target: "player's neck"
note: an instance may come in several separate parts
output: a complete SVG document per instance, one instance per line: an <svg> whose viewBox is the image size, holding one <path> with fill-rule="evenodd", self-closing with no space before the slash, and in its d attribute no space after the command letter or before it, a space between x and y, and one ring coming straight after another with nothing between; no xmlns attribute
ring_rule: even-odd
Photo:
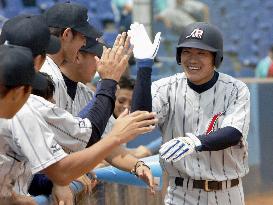
<svg viewBox="0 0 273 205"><path fill-rule="evenodd" d="M199 94L208 90L214 86L218 79L219 75L219 73L215 71L213 76L212 79L205 83L200 85L197 85L193 83L188 80L187 81L188 84L190 88L194 90L195 92L199 93Z"/></svg>

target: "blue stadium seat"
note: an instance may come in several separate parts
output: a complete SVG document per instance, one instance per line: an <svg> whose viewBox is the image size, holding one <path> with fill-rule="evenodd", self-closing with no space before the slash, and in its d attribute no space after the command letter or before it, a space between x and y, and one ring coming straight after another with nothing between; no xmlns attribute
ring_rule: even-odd
<svg viewBox="0 0 273 205"><path fill-rule="evenodd" d="M116 38L118 34L118 32L116 31L112 31L114 32L104 32L103 37L103 38L107 44L111 46L113 45Z"/></svg>

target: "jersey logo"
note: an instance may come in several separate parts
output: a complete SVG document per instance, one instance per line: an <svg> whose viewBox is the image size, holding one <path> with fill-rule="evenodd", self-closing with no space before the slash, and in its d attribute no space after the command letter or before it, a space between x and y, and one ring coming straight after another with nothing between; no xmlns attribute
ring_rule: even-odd
<svg viewBox="0 0 273 205"><path fill-rule="evenodd" d="M226 112L220 112L218 113L212 117L212 118L208 126L206 133L206 135L208 135L212 132L214 131L214 127L216 123L220 116L221 116Z"/></svg>
<svg viewBox="0 0 273 205"><path fill-rule="evenodd" d="M204 31L198 28L197 28L193 30L190 35L186 36L186 39L191 38L193 38L202 39Z"/></svg>
<svg viewBox="0 0 273 205"><path fill-rule="evenodd" d="M51 149L53 153L55 153L61 150L61 147L57 144L53 144L55 145L51 145Z"/></svg>

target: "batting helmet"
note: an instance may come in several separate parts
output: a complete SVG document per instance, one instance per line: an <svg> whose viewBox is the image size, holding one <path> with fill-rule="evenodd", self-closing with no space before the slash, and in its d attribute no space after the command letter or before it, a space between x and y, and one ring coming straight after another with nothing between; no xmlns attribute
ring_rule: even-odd
<svg viewBox="0 0 273 205"><path fill-rule="evenodd" d="M182 50L184 47L193 48L197 48L209 51L215 53L215 60L214 64L216 68L219 67L223 59L223 40L222 35L218 28L210 24L203 22L196 22L186 26L183 30L183 31L179 39L177 47L176 56L177 63L180 65L181 63L181 54Z"/></svg>

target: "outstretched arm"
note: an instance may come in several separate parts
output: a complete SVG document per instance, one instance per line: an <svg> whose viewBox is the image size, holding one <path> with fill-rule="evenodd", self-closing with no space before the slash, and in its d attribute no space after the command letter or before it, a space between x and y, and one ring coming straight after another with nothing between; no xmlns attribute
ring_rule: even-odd
<svg viewBox="0 0 273 205"><path fill-rule="evenodd" d="M151 42L149 37L143 25L138 23L133 23L130 27L128 34L131 38L131 43L134 47L133 48L133 53L137 63L138 70L136 84L134 90L131 110L133 111L137 110L141 110L152 111L151 83L151 77L153 61L156 55L159 48L160 41L160 37L161 33L157 33L155 37L154 43Z"/></svg>
<svg viewBox="0 0 273 205"><path fill-rule="evenodd" d="M67 185L73 180L79 177L88 172L92 169L99 163L116 147L121 144L133 139L138 135L148 132L154 129L153 125L157 123L157 119L154 119L155 115L156 114L152 113L138 111L127 115L123 113L117 120L113 128L109 134L104 138L92 146L86 149L69 155L59 161L44 169L43 172L55 183L62 186Z"/></svg>

